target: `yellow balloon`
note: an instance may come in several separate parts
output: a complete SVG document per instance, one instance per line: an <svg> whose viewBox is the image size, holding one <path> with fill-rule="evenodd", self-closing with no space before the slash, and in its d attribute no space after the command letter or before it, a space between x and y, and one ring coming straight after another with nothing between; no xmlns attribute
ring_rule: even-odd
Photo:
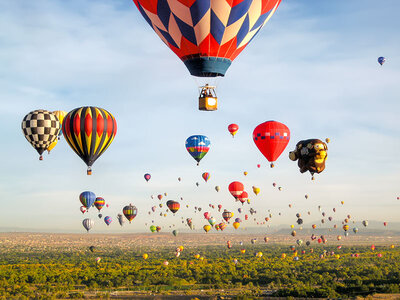
<svg viewBox="0 0 400 300"><path fill-rule="evenodd" d="M201 255L198 254L194 255L195 260L196 259L199 259L201 257L199 256Z"/></svg>
<svg viewBox="0 0 400 300"><path fill-rule="evenodd" d="M58 141L58 139L55 139L49 146L47 149L47 150L49 154L51 150L57 145Z"/></svg>
<svg viewBox="0 0 400 300"><path fill-rule="evenodd" d="M339 259L341 257L339 256L341 255L337 254L335 255L336 259Z"/></svg>
<svg viewBox="0 0 400 300"><path fill-rule="evenodd" d="M282 253L281 258L284 259L286 258L286 254L284 253Z"/></svg>
<svg viewBox="0 0 400 300"><path fill-rule="evenodd" d="M53 111L52 113L56 116L59 121L61 125L61 127L64 119L64 118L68 113L64 111L59 110L57 111Z"/></svg>
<svg viewBox="0 0 400 300"><path fill-rule="evenodd" d="M289 226L292 228L294 228L294 225Z"/></svg>
<svg viewBox="0 0 400 300"><path fill-rule="evenodd" d="M210 225L204 225L203 228L206 233L209 231L210 231L211 227Z"/></svg>
<svg viewBox="0 0 400 300"><path fill-rule="evenodd" d="M143 255L143 259L145 259L145 261L148 257L148 254L146 253L144 254Z"/></svg>
<svg viewBox="0 0 400 300"><path fill-rule="evenodd" d="M240 224L239 222L235 222L234 221L233 226L235 229L239 228Z"/></svg>
<svg viewBox="0 0 400 300"><path fill-rule="evenodd" d="M247 176L248 172L246 171L244 171L244 175Z"/></svg>
<svg viewBox="0 0 400 300"><path fill-rule="evenodd" d="M181 252L184 250L184 247L182 246L177 247L179 248Z"/></svg>
<svg viewBox="0 0 400 300"><path fill-rule="evenodd" d="M330 142L330 138L326 138L325 140L327 144L328 143Z"/></svg>
<svg viewBox="0 0 400 300"><path fill-rule="evenodd" d="M243 254L245 254L246 250L247 249L242 249L239 251Z"/></svg>
<svg viewBox="0 0 400 300"><path fill-rule="evenodd" d="M257 196L260 192L260 188L253 186L253 191Z"/></svg>

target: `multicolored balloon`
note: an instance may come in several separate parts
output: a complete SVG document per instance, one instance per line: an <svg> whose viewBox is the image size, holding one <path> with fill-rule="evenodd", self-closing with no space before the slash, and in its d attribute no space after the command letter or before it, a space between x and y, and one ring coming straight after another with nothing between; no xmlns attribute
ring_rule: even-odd
<svg viewBox="0 0 400 300"><path fill-rule="evenodd" d="M205 181L206 182L209 180L210 176L211 175L207 172L204 172L202 175L202 177Z"/></svg>
<svg viewBox="0 0 400 300"><path fill-rule="evenodd" d="M117 124L115 118L107 111L101 108L95 107L81 107L75 109L68 113L63 122L62 129L65 138L72 149L86 164L88 167L87 174L91 176L91 168L94 162L103 154L113 141L117 131Z"/></svg>
<svg viewBox="0 0 400 300"><path fill-rule="evenodd" d="M94 202L94 206L98 209L99 213L100 211L104 206L105 204L105 202L104 198L100 197L97 197Z"/></svg>
<svg viewBox="0 0 400 300"><path fill-rule="evenodd" d="M175 214L178 210L179 210L180 206L179 202L173 200L169 200L168 202L167 200L167 205L171 212Z"/></svg>
<svg viewBox="0 0 400 300"><path fill-rule="evenodd" d="M96 195L92 192L88 191L85 191L81 193L79 197L80 201L85 208L86 206L86 208L88 211L90 207L93 206L94 203L96 199Z"/></svg>
<svg viewBox="0 0 400 300"><path fill-rule="evenodd" d="M167 46L184 62L191 75L199 77L210 77L223 76L233 61L271 17L278 7L282 0L253 0L224 3L219 0L204 1L198 0L186 1L174 0L166 2L159 0L133 0L144 18Z"/></svg>
<svg viewBox="0 0 400 300"><path fill-rule="evenodd" d="M207 154L210 148L210 142L209 138L203 135L194 135L189 137L186 141L185 145L187 150L192 157L197 161L197 165L199 165L199 163L203 157Z"/></svg>
<svg viewBox="0 0 400 300"><path fill-rule="evenodd" d="M106 216L104 219L104 221L108 227L112 222L112 218L110 216Z"/></svg>
<svg viewBox="0 0 400 300"><path fill-rule="evenodd" d="M131 204L129 204L123 208L123 212L124 216L128 219L129 223L136 217L138 211L136 207Z"/></svg>
<svg viewBox="0 0 400 300"><path fill-rule="evenodd" d="M260 151L266 158L271 164L271 167L274 167L274 163L285 149L290 139L290 131L288 127L284 124L276 121L268 121L259 125L254 129L253 134L253 140L257 147Z"/></svg>

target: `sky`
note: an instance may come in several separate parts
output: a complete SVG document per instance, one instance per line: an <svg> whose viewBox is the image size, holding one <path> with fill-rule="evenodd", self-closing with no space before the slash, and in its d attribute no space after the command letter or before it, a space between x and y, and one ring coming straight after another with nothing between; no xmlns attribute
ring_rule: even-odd
<svg viewBox="0 0 400 300"><path fill-rule="evenodd" d="M182 229L181 218L192 217L197 228L207 224L201 214L207 210L220 221L221 215L207 206L212 203L237 213L238 205L227 190L229 183L236 180L243 182L252 202L243 207L246 212L251 207L257 210L256 221L261 221L271 212L271 226L295 223L297 211L303 214L305 223L320 222L319 204L338 223L349 213L357 223L363 220L398 222L400 209L400 164L398 157L400 146L400 79L399 1L345 0L328 1L314 0L284 0L272 18L234 62L218 85L219 109L215 112L198 111L198 91L196 82L176 55L166 47L141 16L131 0L79 0L63 1L59 0L15 1L0 1L0 133L2 137L0 185L0 231L15 230L84 232L81 222L86 216L95 220L94 233L147 231L152 220L167 230L170 225ZM93 167L93 176L86 176L86 166L62 138L52 153L39 162L36 152L25 139L21 130L21 121L26 114L35 109L68 110L87 105L102 107L113 114L118 124L118 132L113 143ZM269 120L281 121L291 129L291 140L272 170L252 140L252 132L257 125ZM330 137L326 170L311 181L309 174L300 174L296 163L289 160L288 154L300 139ZM93 209L83 216L80 212L79 193L89 190L104 198L109 205L101 213L113 217L114 221L108 228ZM211 148L198 167L185 148L185 139L194 134L203 134L211 139ZM132 224L117 225L116 215L129 203L136 205L139 212ZM171 199L181 201L181 210L174 216L160 217L159 213L166 210L165 201ZM226 126L234 122L241 127L233 140ZM202 172L209 172L212 176L206 184L201 177ZM381 67L377 62L378 56L386 56L387 62ZM261 193L256 197L251 190L252 186L260 187ZM157 214L148 215L152 205L157 205ZM150 172L153 178L147 183L142 176ZM155 195L167 192L168 196L159 201ZM280 192L272 186L273 181L284 189ZM255 222L247 222L242 227L255 227ZM194 206L202 207L202 212L194 213ZM218 194L214 188L217 184L222 188Z"/></svg>

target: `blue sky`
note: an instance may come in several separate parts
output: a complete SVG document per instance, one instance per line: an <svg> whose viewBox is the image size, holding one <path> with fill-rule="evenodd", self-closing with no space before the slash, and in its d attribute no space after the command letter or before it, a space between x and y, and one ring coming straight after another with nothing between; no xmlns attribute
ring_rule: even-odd
<svg viewBox="0 0 400 300"><path fill-rule="evenodd" d="M398 1L350 1L331 1L309 0L284 1L266 26L234 62L218 86L219 110L211 113L197 111L197 85L181 61L166 47L143 19L131 1L1 1L0 6L0 133L3 138L0 154L2 159L0 178L0 228L14 227L82 232L79 193L88 189L105 198L111 206L102 213L114 217L114 222L108 229L93 210L87 215L97 221L93 232L129 232L147 230L144 224L152 221L164 227L174 224L179 227L181 217L193 217L198 228L206 223L192 208L199 205L206 212L209 203L220 204L235 212L238 207L226 188L233 179L242 181L251 196L251 206L258 210L257 219L264 219L269 208L273 215L271 225L294 223L296 212L311 212L304 222L313 222L321 219L317 209L318 204L328 213L335 207L339 210L334 216L337 224L349 213L356 220L397 221L400 208L399 171L400 130L399 105L400 51ZM74 154L64 140L41 162L22 134L20 124L25 114L34 109L69 110L84 105L100 106L111 112L117 120L118 132L113 144L94 165L92 176L86 176L86 165ZM274 169L270 169L267 162L252 142L252 132L257 125L271 119L285 123L291 129L291 141ZM288 153L301 138L331 138L326 169L313 183L308 175L299 173L297 164L288 159ZM186 138L194 134L205 134L211 139L211 149L198 168L184 147ZM149 216L147 212L160 202L149 197L166 192L165 200L183 197L182 206L189 205L189 209L183 208L173 217ZM138 207L140 213L130 226L118 227L116 217L124 205L131 203ZM233 140L226 128L232 122L241 127ZM381 68L376 61L378 56L387 56L387 63ZM250 192L253 185L261 187L261 192L257 197ZM203 182L201 174L206 171L212 174L208 183ZM142 177L147 171L153 176L148 184ZM272 181L283 187L282 193L272 187ZM217 219L221 219L220 213L210 210ZM215 185L222 186L219 194L214 191ZM253 223L247 222L242 227L251 227ZM304 194L311 195L306 201Z"/></svg>

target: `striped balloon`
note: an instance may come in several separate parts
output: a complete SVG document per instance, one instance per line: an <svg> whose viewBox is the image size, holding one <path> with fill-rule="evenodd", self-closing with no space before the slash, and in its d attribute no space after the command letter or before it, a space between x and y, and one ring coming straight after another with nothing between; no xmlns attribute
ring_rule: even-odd
<svg viewBox="0 0 400 300"><path fill-rule="evenodd" d="M96 197L94 193L89 191L85 191L81 193L79 197L80 201L81 202L83 206L87 208L87 210L93 205L96 199Z"/></svg>
<svg viewBox="0 0 400 300"><path fill-rule="evenodd" d="M180 206L179 202L171 200L169 200L168 202L167 200L167 204L168 208L172 211L171 212L175 214L178 210L179 210Z"/></svg>
<svg viewBox="0 0 400 300"><path fill-rule="evenodd" d="M110 216L106 216L104 219L104 221L107 225L108 227L112 222L112 218Z"/></svg>
<svg viewBox="0 0 400 300"><path fill-rule="evenodd" d="M98 209L99 212L104 206L105 204L105 202L104 198L100 197L97 197L94 202L94 206Z"/></svg>
<svg viewBox="0 0 400 300"><path fill-rule="evenodd" d="M94 221L88 218L87 218L83 220L82 223L83 227L87 230L88 233L89 231L93 226L94 224Z"/></svg>
<svg viewBox="0 0 400 300"><path fill-rule="evenodd" d="M138 212L136 207L131 204L129 204L123 208L123 213L130 223L136 217L137 213Z"/></svg>
<svg viewBox="0 0 400 300"><path fill-rule="evenodd" d="M117 126L115 118L107 111L101 108L93 107L80 107L68 113L63 122L62 130L66 140L75 153L87 164L88 168L87 174L91 175L91 167L96 160L102 155L112 142L117 132Z"/></svg>

